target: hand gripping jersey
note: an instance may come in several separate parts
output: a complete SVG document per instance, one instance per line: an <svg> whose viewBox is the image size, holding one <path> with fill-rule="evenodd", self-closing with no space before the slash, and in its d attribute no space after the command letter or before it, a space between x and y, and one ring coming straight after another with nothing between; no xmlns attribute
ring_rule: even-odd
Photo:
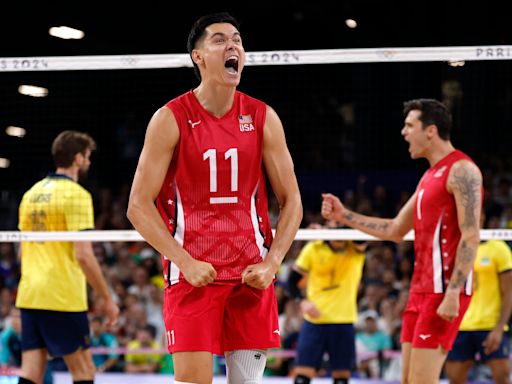
<svg viewBox="0 0 512 384"><path fill-rule="evenodd" d="M237 91L230 111L221 118L214 117L200 105L193 92L189 91L165 104L172 110L180 131L180 137L156 203L160 214L170 233L195 259L210 262L217 271L217 281L241 280L241 273L247 265L258 263L265 257L272 240L272 232L268 214L268 205L265 175L262 160L263 132L266 115L266 104ZM162 255L164 277L167 285L176 283L182 277L178 267L170 261L170 255Z"/></svg>
<svg viewBox="0 0 512 384"><path fill-rule="evenodd" d="M411 292L426 293L444 293L452 274L455 262L456 254L461 235L458 223L455 199L446 189L448 175L454 163L463 159L473 161L461 151L455 150L449 154L425 172L417 188L417 197L414 212L415 250L415 260L414 271L411 286ZM467 279L464 289L465 295L472 295L472 271Z"/></svg>

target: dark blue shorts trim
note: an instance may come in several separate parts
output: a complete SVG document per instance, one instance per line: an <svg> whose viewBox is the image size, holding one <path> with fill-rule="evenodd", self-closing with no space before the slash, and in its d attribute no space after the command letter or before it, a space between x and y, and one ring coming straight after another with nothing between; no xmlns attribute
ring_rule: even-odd
<svg viewBox="0 0 512 384"><path fill-rule="evenodd" d="M59 357L71 354L81 348L85 349L90 347L90 337L88 317L86 312L66 312L30 309L21 309L22 331L22 350L24 351L43 348L47 349L50 355L54 357Z"/></svg>
<svg viewBox="0 0 512 384"><path fill-rule="evenodd" d="M300 332L298 341L296 366L312 367L316 369L320 368L322 364L324 353L329 354L329 366L331 370L348 370L352 371L355 367L355 359L356 355L355 346L355 333L353 324L314 324L305 320L303 326Z"/></svg>
<svg viewBox="0 0 512 384"><path fill-rule="evenodd" d="M458 333L452 349L448 355L447 360L454 361L464 361L477 359L483 362L493 359L501 359L505 358L508 359L509 351L508 342L508 338L506 334L504 334L500 345L498 349L492 353L488 355L485 354L482 344L490 331L459 331Z"/></svg>

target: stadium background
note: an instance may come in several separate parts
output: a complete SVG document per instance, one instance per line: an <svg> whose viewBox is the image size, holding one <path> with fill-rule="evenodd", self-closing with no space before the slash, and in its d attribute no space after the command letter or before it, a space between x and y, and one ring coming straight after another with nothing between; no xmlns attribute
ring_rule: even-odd
<svg viewBox="0 0 512 384"><path fill-rule="evenodd" d="M394 182L392 192L412 188L427 162L410 162L405 143L400 137L402 101L415 97L437 97L454 103L455 127L452 140L471 155L487 162L490 154L506 161L511 136L512 102L510 61L468 62L462 67L450 67L444 62L428 63L353 64L246 67L240 89L266 101L277 110L283 120L307 209L317 209L320 191L355 187L355 173L369 172L368 183ZM30 183L52 167L48 148L55 134L64 129L88 130L97 140L99 145L88 182L117 191L126 183L130 183L146 125L154 111L171 98L198 84L190 68L175 69L42 72L7 72L0 75L0 125L25 127L27 134L22 140L0 133L0 157L11 159L11 167L0 170L1 188L1 216L0 229L13 229L12 212L6 212ZM287 4L271 5L261 2L245 11L240 7L225 7L241 20L246 51L390 47L489 45L510 43L512 31L498 3L488 2L469 9L462 15L459 1L443 3L434 1L424 8L405 1L376 2L364 1L317 2L313 5ZM7 9L0 27L1 57L100 55L184 53L187 33L196 16L219 8L183 5L179 13L171 3L156 2L132 7L126 5L114 12L87 2L41 4L29 1L29 14L16 3ZM71 25L86 31L85 39L76 41L57 39L46 34L52 25ZM50 91L47 98L32 98L16 93L21 83L45 86ZM346 17L355 17L360 26L352 31L343 23Z"/></svg>

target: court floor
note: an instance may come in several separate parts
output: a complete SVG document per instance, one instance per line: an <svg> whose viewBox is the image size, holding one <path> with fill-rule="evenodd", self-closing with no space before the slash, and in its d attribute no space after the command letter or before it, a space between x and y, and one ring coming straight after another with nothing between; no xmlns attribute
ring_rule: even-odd
<svg viewBox="0 0 512 384"><path fill-rule="evenodd" d="M95 384L173 384L172 375L156 374L143 374L101 373L96 375ZM293 382L292 378L282 377L265 377L263 381L264 384L292 384ZM362 379L351 379L350 384L399 384L398 381L364 380ZM71 379L68 373L54 373L54 384L68 384L72 383ZM332 384L332 379L328 378L320 378L312 380L312 384ZM214 378L213 384L225 384L227 379L223 376L219 376ZM441 379L440 384L447 384L447 381ZM488 383L488 382L475 382L471 384L479 384Z"/></svg>

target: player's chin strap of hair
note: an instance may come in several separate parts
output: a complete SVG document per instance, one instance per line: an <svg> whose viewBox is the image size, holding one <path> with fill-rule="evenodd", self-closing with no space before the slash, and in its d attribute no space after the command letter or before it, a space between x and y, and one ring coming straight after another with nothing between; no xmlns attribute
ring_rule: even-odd
<svg viewBox="0 0 512 384"><path fill-rule="evenodd" d="M261 384L266 361L267 351L265 350L233 350L225 353L227 377L227 384Z"/></svg>

